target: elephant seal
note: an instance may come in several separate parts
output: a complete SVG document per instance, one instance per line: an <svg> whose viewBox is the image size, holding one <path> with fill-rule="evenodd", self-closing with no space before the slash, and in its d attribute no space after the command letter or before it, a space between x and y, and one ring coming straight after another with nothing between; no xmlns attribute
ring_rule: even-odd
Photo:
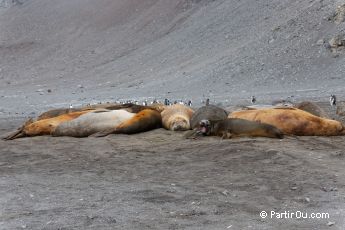
<svg viewBox="0 0 345 230"><path fill-rule="evenodd" d="M242 119L234 118L227 118L220 121L211 122L208 120L201 120L199 124L199 128L198 132L203 135L208 136L212 135L213 136L221 136L222 139L236 137L260 137L279 138L283 138L283 134L282 131L271 125L252 121Z"/></svg>
<svg viewBox="0 0 345 230"><path fill-rule="evenodd" d="M131 113L137 113L145 109L150 109L155 110L159 112L162 112L165 108L165 106L159 103L153 104L149 106L137 105L132 103L120 104L112 104L109 103L105 104L99 104L87 106L79 108L66 108L54 109L47 111L43 113L38 116L37 121L40 120L47 119L59 116L59 115L66 114L73 112L84 111L89 110L89 111L98 109L117 110L125 110Z"/></svg>
<svg viewBox="0 0 345 230"><path fill-rule="evenodd" d="M306 136L330 136L345 135L344 127L341 123L337 121L324 118L318 117L302 110L294 108L275 108L273 109L247 110L240 111L236 111L230 114L228 118L238 118L265 123L272 125L276 127L281 130L285 134L289 135Z"/></svg>
<svg viewBox="0 0 345 230"><path fill-rule="evenodd" d="M189 130L191 129L190 120L194 112L192 109L184 105L178 104L174 104L174 105L167 107L162 113L161 111L162 120L162 124L165 129L175 131L184 131Z"/></svg>
<svg viewBox="0 0 345 230"><path fill-rule="evenodd" d="M82 137L86 137L91 135L95 133L110 129L110 128L114 128L119 125L122 121L129 120L136 115L125 110L102 110L97 110L84 114L73 120L62 123L56 127L54 131L52 132L52 136L61 136Z"/></svg>
<svg viewBox="0 0 345 230"><path fill-rule="evenodd" d="M15 132L4 138L2 139L7 140L12 140L18 138L24 137L28 137L44 135L50 135L55 129L58 125L64 122L72 120L86 113L90 112L90 110L85 110L87 111L82 111L69 113L67 114L63 114L59 116L47 119L40 120L34 122L33 119L28 120L24 125Z"/></svg>
<svg viewBox="0 0 345 230"><path fill-rule="evenodd" d="M101 137L106 136L110 134L133 134L143 132L162 127L162 120L160 112L150 109L144 109L138 113L130 119L125 121L120 124L115 128L111 128L111 129L96 133L97 134L91 135L94 137Z"/></svg>
<svg viewBox="0 0 345 230"><path fill-rule="evenodd" d="M148 109L155 110L159 112L162 112L166 107L162 104L158 103L154 103L148 106L141 105L130 103L125 103L127 104L109 105L104 107L105 109L112 110L118 110L120 109L125 110L131 113L138 113L143 110Z"/></svg>
<svg viewBox="0 0 345 230"><path fill-rule="evenodd" d="M61 108L59 109L53 109L45 112L39 115L36 120L38 120L37 121L51 118L59 116L65 114L76 112L90 110L95 110L91 108L79 108L81 109L73 108Z"/></svg>
<svg viewBox="0 0 345 230"><path fill-rule="evenodd" d="M326 112L319 106L316 104L312 102L306 101L299 103L293 107L307 112L319 117L330 119L330 118Z"/></svg>
<svg viewBox="0 0 345 230"><path fill-rule="evenodd" d="M225 110L221 108L214 105L205 105L207 106L203 106L196 111L194 113L192 117L191 118L191 127L192 129L196 128L199 124L201 120L205 120L214 121L223 120L227 118L228 114Z"/></svg>

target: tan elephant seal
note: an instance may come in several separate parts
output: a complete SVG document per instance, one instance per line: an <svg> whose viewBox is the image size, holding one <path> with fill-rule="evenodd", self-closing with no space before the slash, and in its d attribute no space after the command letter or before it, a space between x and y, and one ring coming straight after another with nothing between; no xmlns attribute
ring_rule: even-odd
<svg viewBox="0 0 345 230"><path fill-rule="evenodd" d="M184 131L189 130L191 129L190 120L194 112L192 109L184 105L180 104L175 104L170 106L166 107L161 114L162 118L162 124L165 129L175 131Z"/></svg>
<svg viewBox="0 0 345 230"><path fill-rule="evenodd" d="M274 109L246 110L240 111L236 111L230 114L228 118L238 118L269 124L274 126L281 130L284 134L302 136L331 136L344 135L345 133L344 127L341 122L324 118L318 117L307 112L294 108L276 108Z"/></svg>
<svg viewBox="0 0 345 230"><path fill-rule="evenodd" d="M90 112L90 109L85 111L73 112L71 113L59 115L59 116L47 119L40 120L34 122L33 119L28 120L24 125L15 132L4 138L6 140L12 140L18 138L24 137L28 137L44 135L49 135L54 131L57 126L64 122L66 122L74 119L86 113Z"/></svg>

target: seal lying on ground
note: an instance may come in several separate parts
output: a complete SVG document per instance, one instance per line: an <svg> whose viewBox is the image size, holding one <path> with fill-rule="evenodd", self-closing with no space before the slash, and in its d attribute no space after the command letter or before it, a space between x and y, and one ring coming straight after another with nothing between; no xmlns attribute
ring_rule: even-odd
<svg viewBox="0 0 345 230"><path fill-rule="evenodd" d="M65 114L52 118L36 121L34 123L33 119L28 120L24 125L15 132L4 138L6 140L12 140L17 138L26 137L45 135L50 135L55 129L58 125L64 122L72 120L86 113L90 112L90 110L85 110L87 111L72 112L72 113Z"/></svg>
<svg viewBox="0 0 345 230"><path fill-rule="evenodd" d="M89 109L85 109L67 108L62 108L60 109L53 109L45 112L41 114L37 117L37 121L51 118L59 116L65 114L76 112L88 110L94 110L90 108Z"/></svg>
<svg viewBox="0 0 345 230"><path fill-rule="evenodd" d="M174 105L167 107L162 113L161 111L162 120L162 124L165 129L175 131L182 131L189 130L191 129L190 120L194 112L192 109L184 105L178 104L174 104Z"/></svg>
<svg viewBox="0 0 345 230"><path fill-rule="evenodd" d="M319 117L330 119L329 115L319 106L316 104L312 102L306 101L299 103L293 107L307 112Z"/></svg>
<svg viewBox="0 0 345 230"><path fill-rule="evenodd" d="M271 125L252 121L242 119L234 118L227 118L220 121L211 122L208 120L201 120L199 124L198 132L203 135L210 136L221 136L224 140L225 138L240 137L262 137L279 138L283 138L283 132Z"/></svg>
<svg viewBox="0 0 345 230"><path fill-rule="evenodd" d="M331 136L344 135L345 133L343 125L340 122L315 116L307 112L294 108L277 108L273 109L247 110L240 111L236 111L230 114L228 118L238 118L265 123L272 125L276 127L281 130L285 134L291 135L306 136Z"/></svg>
<svg viewBox="0 0 345 230"><path fill-rule="evenodd" d="M56 117L60 115L66 114L68 113L81 111L90 110L102 109L113 110L125 110L131 113L137 113L145 109L152 109L161 112L164 110L165 106L157 103L149 106L145 106L133 104L132 103L128 103L126 104L100 104L94 105L78 108L67 108L53 109L45 112L38 116L37 121L40 120Z"/></svg>
<svg viewBox="0 0 345 230"><path fill-rule="evenodd" d="M194 113L192 117L191 118L191 127L192 129L196 128L199 124L201 120L217 121L226 119L228 115L228 113L223 109L219 107L212 105L208 105L200 108L196 111Z"/></svg>
<svg viewBox="0 0 345 230"><path fill-rule="evenodd" d="M124 110L97 110L84 114L73 120L62 123L56 127L56 129L52 132L52 136L61 136L82 137L86 137L98 132L104 131L117 126L122 122L130 119L135 116L135 113L131 113Z"/></svg>
<svg viewBox="0 0 345 230"><path fill-rule="evenodd" d="M146 109L141 111L134 116L130 119L123 122L116 127L100 132L97 133L91 136L97 137L101 137L106 136L110 134L133 134L143 132L162 127L162 120L160 112L150 109Z"/></svg>

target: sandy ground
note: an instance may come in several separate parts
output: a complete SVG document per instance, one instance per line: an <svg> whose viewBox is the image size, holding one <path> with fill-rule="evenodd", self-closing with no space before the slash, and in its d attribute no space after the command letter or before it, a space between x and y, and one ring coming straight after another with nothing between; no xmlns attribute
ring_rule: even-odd
<svg viewBox="0 0 345 230"><path fill-rule="evenodd" d="M212 137L189 140L183 139L183 133L174 133L161 129L135 135L113 135L103 138L36 137L19 139L12 141L0 141L0 229L249 229L345 229L345 172L344 137L288 137L281 140L264 138L244 138L228 140L222 140ZM299 211L308 216L314 213L328 213L330 218L318 219L290 218L271 218L271 211L278 213L286 212L293 213ZM1 135L21 125L21 119L1 120ZM259 216L261 211L267 211L268 217L264 219Z"/></svg>

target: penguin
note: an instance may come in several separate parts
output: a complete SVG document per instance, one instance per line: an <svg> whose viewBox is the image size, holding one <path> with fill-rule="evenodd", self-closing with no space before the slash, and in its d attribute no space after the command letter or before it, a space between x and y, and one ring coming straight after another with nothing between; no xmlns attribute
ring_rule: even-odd
<svg viewBox="0 0 345 230"><path fill-rule="evenodd" d="M256 103L256 97L255 96L251 96L251 103L254 104Z"/></svg>

